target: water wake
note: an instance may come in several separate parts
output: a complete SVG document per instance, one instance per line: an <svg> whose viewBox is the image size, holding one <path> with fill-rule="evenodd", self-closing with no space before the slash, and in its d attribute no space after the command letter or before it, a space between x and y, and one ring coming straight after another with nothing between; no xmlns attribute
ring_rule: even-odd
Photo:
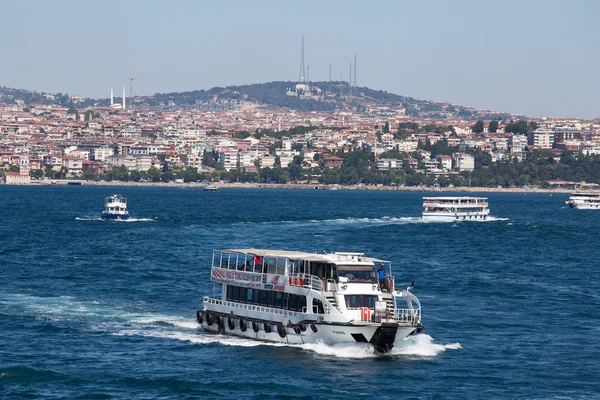
<svg viewBox="0 0 600 400"><path fill-rule="evenodd" d="M232 336L205 333L193 317L166 315L156 313L128 311L120 308L112 308L95 301L78 301L69 296L53 297L37 297L28 295L0 294L0 314L11 316L27 316L41 321L77 323L82 323L93 331L118 336L130 336L167 339L200 345L219 345L243 347L269 346L294 348L319 355L339 358L366 359L383 356L376 353L371 345L364 343L329 345L322 343L304 344L300 345L279 343L270 343ZM419 358L434 357L448 350L462 348L459 343L437 344L432 337L426 334L419 334L396 342L394 349L384 357L408 357Z"/></svg>
<svg viewBox="0 0 600 400"><path fill-rule="evenodd" d="M154 222L155 220L151 218L129 218L126 220L103 220L102 218L98 217L77 217L74 219L81 221L96 221L117 222L121 222L125 223L130 222Z"/></svg>
<svg viewBox="0 0 600 400"><path fill-rule="evenodd" d="M307 226L311 226L316 224L339 225L378 225L382 226L387 225L424 224L450 223L457 222L489 222L506 221L510 219L505 218L489 216L485 219L467 220L457 220L449 218L445 220L435 220L423 219L420 217L393 217L385 216L378 218L355 218L351 217L347 218L316 220L316 219L305 221L298 220L298 221L287 220L281 221L273 221L261 222L265 225L284 225Z"/></svg>

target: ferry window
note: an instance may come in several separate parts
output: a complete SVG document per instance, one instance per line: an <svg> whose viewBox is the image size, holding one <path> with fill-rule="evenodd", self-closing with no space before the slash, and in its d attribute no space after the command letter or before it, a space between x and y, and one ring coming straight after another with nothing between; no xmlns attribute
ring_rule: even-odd
<svg viewBox="0 0 600 400"><path fill-rule="evenodd" d="M232 299L232 286L227 285L229 286L227 286L227 290L226 299L229 301L233 300Z"/></svg>
<svg viewBox="0 0 600 400"><path fill-rule="evenodd" d="M253 302L253 289L249 288L248 290L247 288L246 302L251 303Z"/></svg>
<svg viewBox="0 0 600 400"><path fill-rule="evenodd" d="M233 286L232 289L232 298L235 302L236 301L239 299L239 287Z"/></svg>
<svg viewBox="0 0 600 400"><path fill-rule="evenodd" d="M289 295L286 293L282 293L282 300L281 305L282 303L282 308L286 308L286 310L289 306Z"/></svg>
<svg viewBox="0 0 600 400"><path fill-rule="evenodd" d="M261 290L253 290L253 298L252 300L253 304L260 304L260 300Z"/></svg>
<svg viewBox="0 0 600 400"><path fill-rule="evenodd" d="M239 293L239 301L241 302L245 302L247 297L247 288L240 288Z"/></svg>
<svg viewBox="0 0 600 400"><path fill-rule="evenodd" d="M345 295L346 306L349 308L358 308L363 307L374 308L377 300L377 296L373 295Z"/></svg>
<svg viewBox="0 0 600 400"><path fill-rule="evenodd" d="M321 314L325 314L324 309L322 301L318 299L313 299L313 313Z"/></svg>
<svg viewBox="0 0 600 400"><path fill-rule="evenodd" d="M271 291L268 291L268 305L271 307L275 306L275 292Z"/></svg>
<svg viewBox="0 0 600 400"><path fill-rule="evenodd" d="M278 258L277 261L276 274L280 275L284 275L285 273L286 266L287 262L287 259L285 258Z"/></svg>
<svg viewBox="0 0 600 400"><path fill-rule="evenodd" d="M276 294L275 303L276 307L281 308L283 305L284 307L283 298L283 293L281 292L277 292Z"/></svg>
<svg viewBox="0 0 600 400"><path fill-rule="evenodd" d="M276 263L277 259L275 258L268 258L266 262L267 262L267 273L270 274L276 274Z"/></svg>
<svg viewBox="0 0 600 400"><path fill-rule="evenodd" d="M267 301L268 296L268 292L263 290L262 292L261 290L261 296L260 305L265 306L269 305L268 304L268 299Z"/></svg>

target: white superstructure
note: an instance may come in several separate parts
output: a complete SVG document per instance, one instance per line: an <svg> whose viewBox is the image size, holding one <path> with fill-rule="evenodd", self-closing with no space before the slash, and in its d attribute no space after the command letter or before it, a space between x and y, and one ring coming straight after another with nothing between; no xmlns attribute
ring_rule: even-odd
<svg viewBox="0 0 600 400"><path fill-rule="evenodd" d="M487 198L479 197L423 197L423 207L422 218L436 220L469 220L486 219L490 212L488 206Z"/></svg>
<svg viewBox="0 0 600 400"><path fill-rule="evenodd" d="M600 193L591 193L580 192L576 193L572 193L570 197L566 203L568 204L570 208L583 209L600 209Z"/></svg>
<svg viewBox="0 0 600 400"><path fill-rule="evenodd" d="M321 254L290 251L255 249L239 249L235 250L214 250L210 279L215 283L215 295L203 297L203 308L197 311L197 319L205 330L212 333L229 334L259 340L295 344L323 342L328 344L366 342L371 343L378 352L384 353L390 351L395 342L422 330L420 302L408 289L395 289L390 262L367 257L360 253L341 253ZM389 275L383 279L378 278L379 269Z"/></svg>
<svg viewBox="0 0 600 400"><path fill-rule="evenodd" d="M113 195L105 198L104 203L104 209L101 215L101 219L125 220L129 218L129 214L127 210L127 199L118 193Z"/></svg>

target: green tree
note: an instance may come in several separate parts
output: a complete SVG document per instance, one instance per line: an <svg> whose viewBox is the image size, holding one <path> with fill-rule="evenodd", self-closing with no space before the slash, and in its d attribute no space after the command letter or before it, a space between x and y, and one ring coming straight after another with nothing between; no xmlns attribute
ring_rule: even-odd
<svg viewBox="0 0 600 400"><path fill-rule="evenodd" d="M482 120L478 120L472 127L472 129L473 133L478 134L483 132L484 130L484 124Z"/></svg>
<svg viewBox="0 0 600 400"><path fill-rule="evenodd" d="M147 172L148 178L153 182L159 182L161 178L161 171L157 168L153 166L149 168Z"/></svg>
<svg viewBox="0 0 600 400"><path fill-rule="evenodd" d="M390 122L386 121L383 128L383 133L389 133L390 129L389 123Z"/></svg>
<svg viewBox="0 0 600 400"><path fill-rule="evenodd" d="M496 133L498 129L499 125L498 121L496 120L492 120L489 124L488 131L492 133Z"/></svg>

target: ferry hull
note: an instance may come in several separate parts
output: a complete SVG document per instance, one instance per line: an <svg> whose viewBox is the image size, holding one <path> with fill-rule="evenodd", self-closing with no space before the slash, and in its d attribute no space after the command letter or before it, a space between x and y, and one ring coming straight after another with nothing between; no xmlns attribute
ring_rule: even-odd
<svg viewBox="0 0 600 400"><path fill-rule="evenodd" d="M600 209L600 203L596 204L584 204L568 203L569 207L575 209L579 209L590 210L595 209L593 210Z"/></svg>
<svg viewBox="0 0 600 400"><path fill-rule="evenodd" d="M102 214L101 217L101 219L106 220L126 220L130 217L129 216L128 214L121 215L117 214Z"/></svg>
<svg viewBox="0 0 600 400"><path fill-rule="evenodd" d="M447 221L458 220L486 220L489 214L475 213L466 214L460 213L450 213L446 214L432 213L422 213L422 219L427 220Z"/></svg>
<svg viewBox="0 0 600 400"><path fill-rule="evenodd" d="M293 326L289 325L285 327L281 324L274 322L251 321L246 319L234 318L231 326L229 316L212 314L212 320L210 326L205 318L206 312L199 309L203 316L197 318L200 324L207 333L231 335L254 340L295 345L322 343L330 345L340 344L371 343L377 353L388 353L397 342L423 328L412 325L401 325L397 323L390 323L355 325L332 324L321 322L310 322Z"/></svg>

